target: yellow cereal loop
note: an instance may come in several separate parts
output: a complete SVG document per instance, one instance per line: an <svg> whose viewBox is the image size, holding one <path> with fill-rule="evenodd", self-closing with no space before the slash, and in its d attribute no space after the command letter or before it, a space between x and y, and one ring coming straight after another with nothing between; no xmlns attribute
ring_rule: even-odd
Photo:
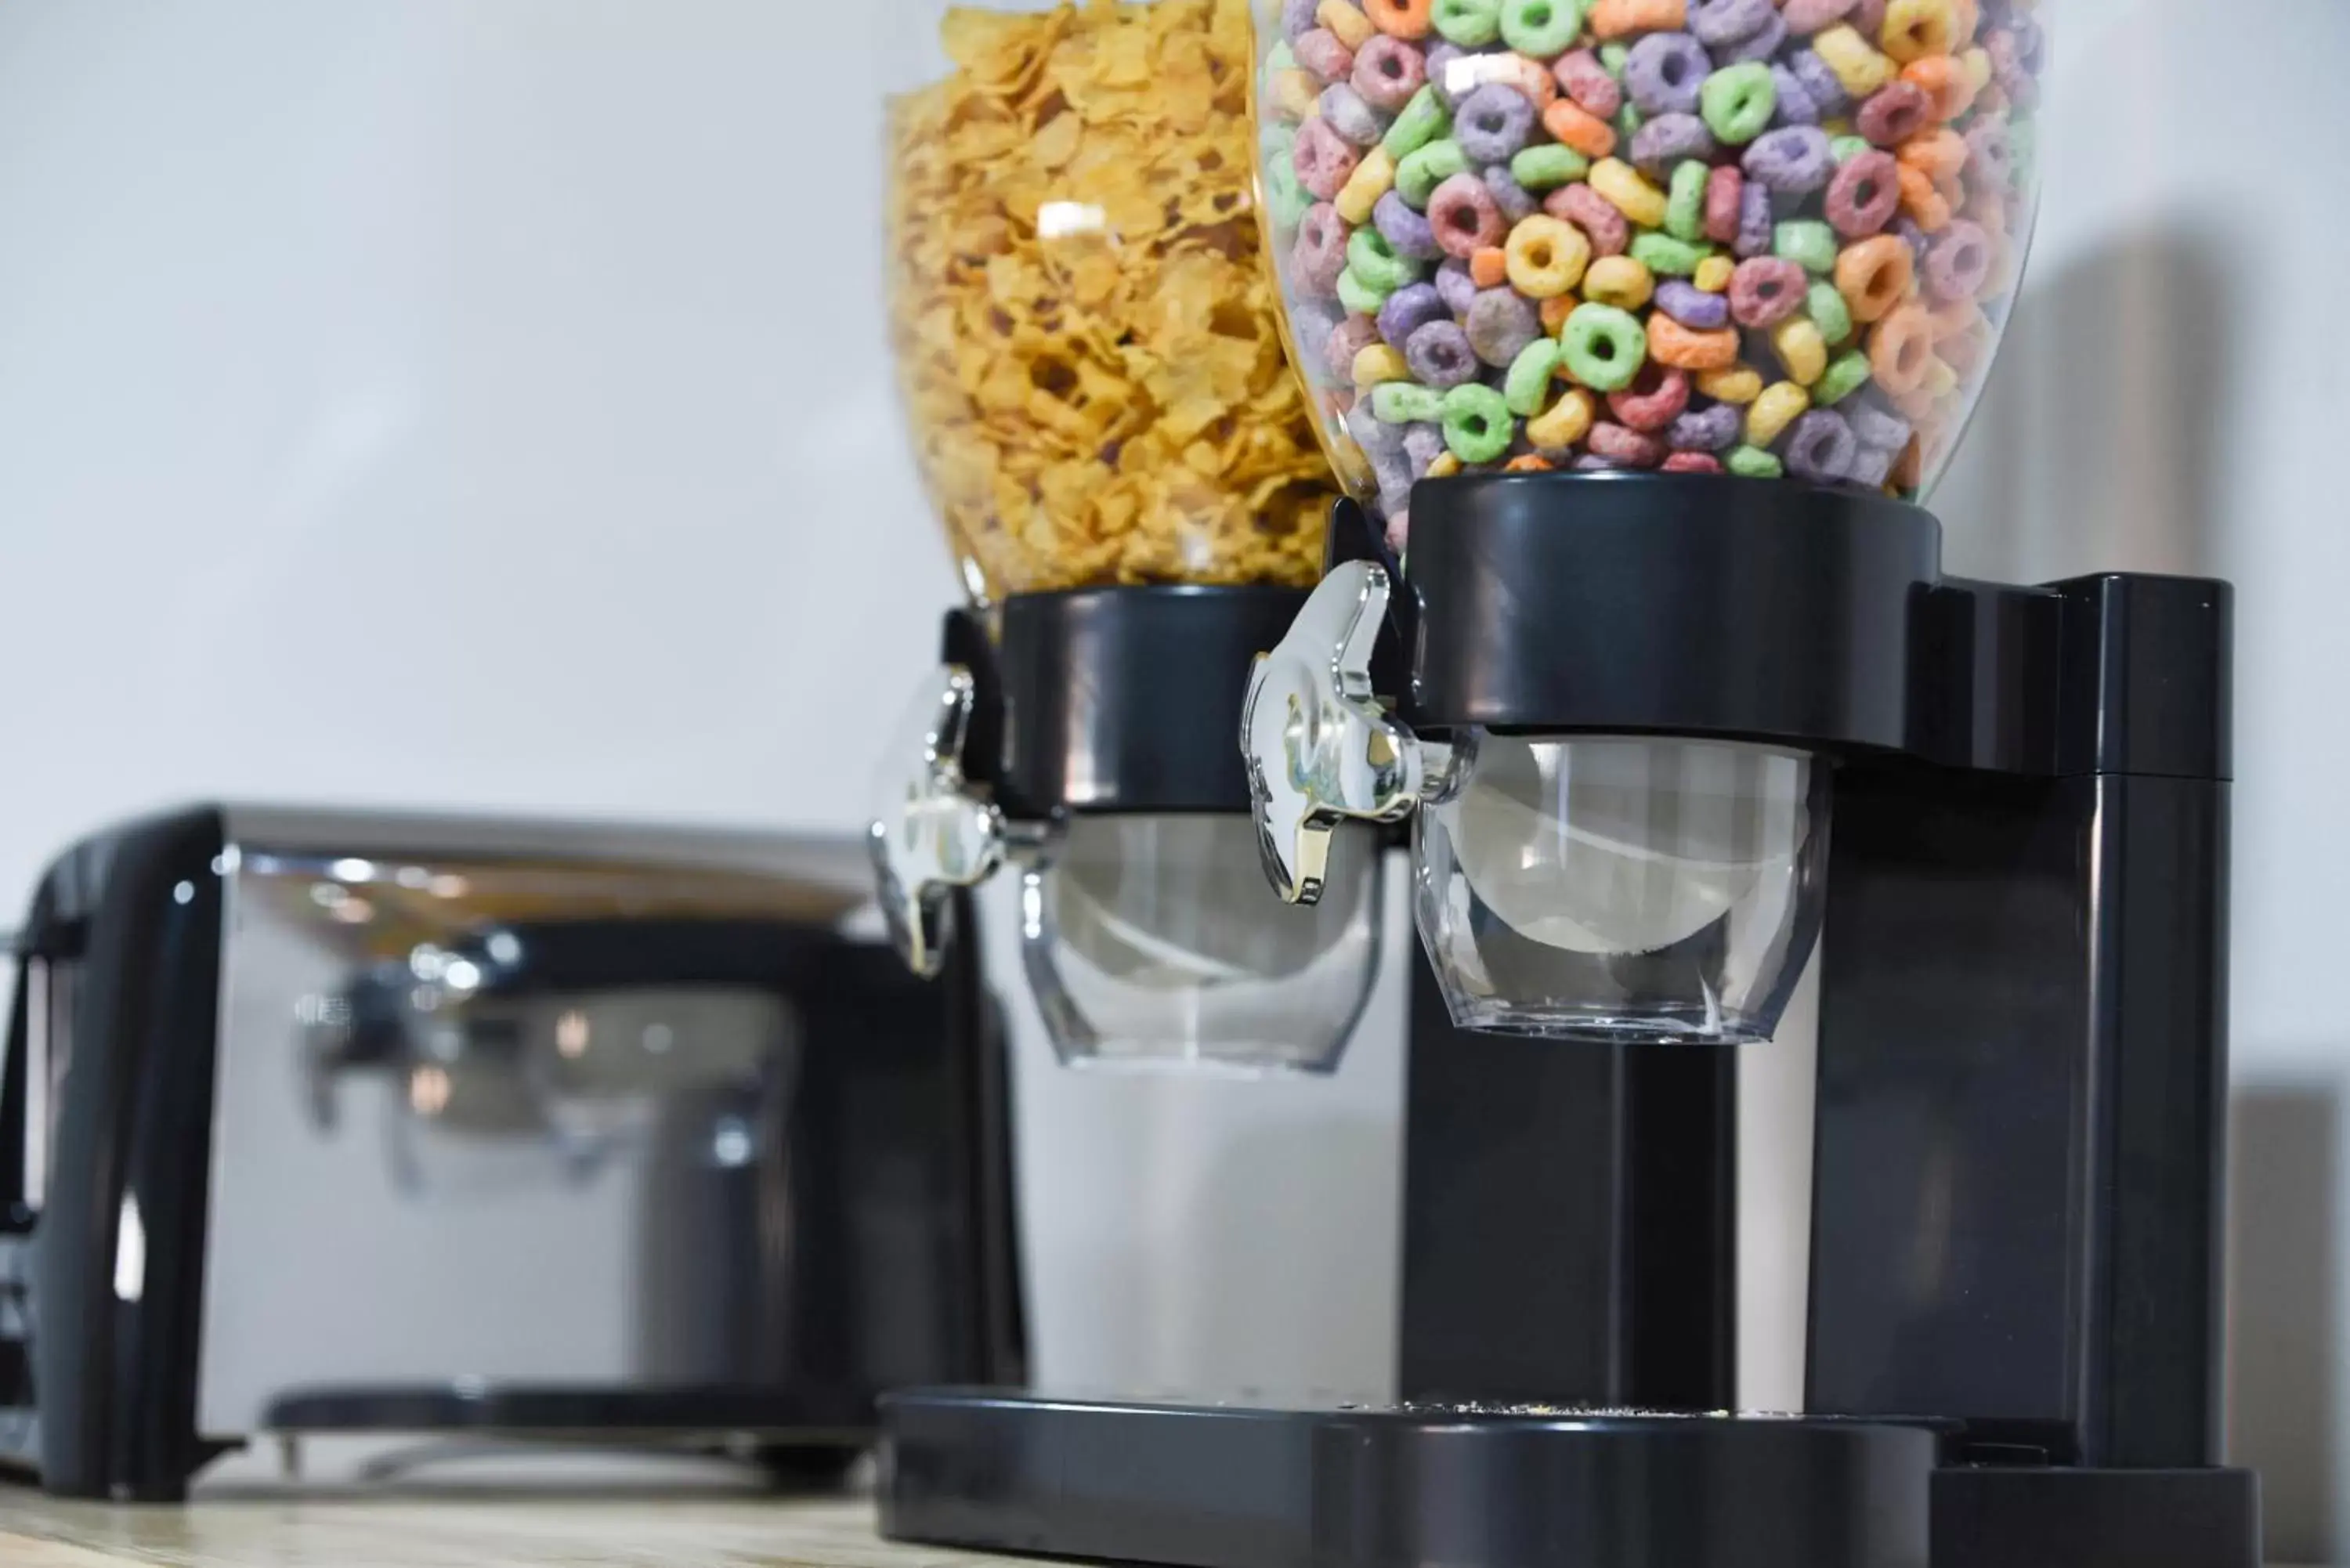
<svg viewBox="0 0 2350 1568"><path fill-rule="evenodd" d="M1904 64L1929 56L1947 55L1958 36L1958 18L1950 0L1888 0L1878 41L1886 56Z"/></svg>
<svg viewBox="0 0 2350 1568"><path fill-rule="evenodd" d="M1957 390L1959 384L1958 372L1938 356L1929 360L1919 389L1931 398L1939 399Z"/></svg>
<svg viewBox="0 0 2350 1568"><path fill-rule="evenodd" d="M1608 157L1595 163L1586 177L1587 184L1631 222L1648 228L1662 227L1668 209L1668 195L1625 161Z"/></svg>
<svg viewBox="0 0 2350 1568"><path fill-rule="evenodd" d="M1377 201L1394 186L1397 161L1382 147L1374 147L1365 155L1335 200L1334 206L1343 219L1358 228L1370 222Z"/></svg>
<svg viewBox="0 0 2350 1568"><path fill-rule="evenodd" d="M1727 255L1712 255L1700 263L1692 276L1693 285L1700 290L1710 293L1721 293L1727 291L1735 268L1735 262Z"/></svg>
<svg viewBox="0 0 2350 1568"><path fill-rule="evenodd" d="M1349 51L1357 51L1376 35L1376 27L1364 11L1344 0L1324 0L1314 15L1320 26L1334 35Z"/></svg>
<svg viewBox="0 0 2350 1568"><path fill-rule="evenodd" d="M1972 92L1978 94L1991 83L1994 73L1993 67L1987 51L1984 47L1979 46L1969 48L1958 57L1960 69Z"/></svg>
<svg viewBox="0 0 2350 1568"><path fill-rule="evenodd" d="M1357 354L1351 368L1352 379L1357 388L1367 389L1383 383L1413 379L1407 362L1400 351L1385 343L1375 343L1365 348Z"/></svg>
<svg viewBox="0 0 2350 1568"><path fill-rule="evenodd" d="M1596 414L1593 394L1580 387L1566 389L1551 410L1527 421L1525 434L1537 449L1556 451L1569 448L1581 441L1588 432Z"/></svg>
<svg viewBox="0 0 2350 1568"><path fill-rule="evenodd" d="M1284 119L1302 122L1318 113L1319 84L1310 73L1300 68L1274 72L1272 84L1274 105Z"/></svg>
<svg viewBox="0 0 2350 1568"><path fill-rule="evenodd" d="M1513 229L1504 245L1507 278L1521 295L1536 301L1563 296L1583 281L1590 256L1589 241L1574 224L1537 213L1520 221Z"/></svg>
<svg viewBox="0 0 2350 1568"><path fill-rule="evenodd" d="M1792 380L1807 389L1818 381L1825 370L1828 358L1827 346L1820 327L1806 317L1794 315L1771 328L1770 337L1773 350Z"/></svg>
<svg viewBox="0 0 2350 1568"><path fill-rule="evenodd" d="M1718 401L1737 405L1750 404L1757 399L1764 389L1759 372L1748 367L1735 366L1725 369L1699 372L1693 379L1693 384L1699 392Z"/></svg>
<svg viewBox="0 0 2350 1568"><path fill-rule="evenodd" d="M1893 79L1897 70L1892 61L1869 45L1850 24L1842 24L1815 34L1811 47L1854 99L1866 98Z"/></svg>
<svg viewBox="0 0 2350 1568"><path fill-rule="evenodd" d="M1453 453L1448 451L1440 453L1430 464L1426 476L1430 479L1441 479L1455 476L1461 471L1461 461Z"/></svg>
<svg viewBox="0 0 2350 1568"><path fill-rule="evenodd" d="M1648 303L1653 295L1653 277L1648 265L1627 255L1602 256L1589 265L1583 280L1584 297L1591 301L1627 310L1638 310Z"/></svg>
<svg viewBox="0 0 2350 1568"><path fill-rule="evenodd" d="M1769 385L1750 405L1745 424L1745 443L1758 449L1766 449L1809 407L1810 398L1804 388L1790 380Z"/></svg>

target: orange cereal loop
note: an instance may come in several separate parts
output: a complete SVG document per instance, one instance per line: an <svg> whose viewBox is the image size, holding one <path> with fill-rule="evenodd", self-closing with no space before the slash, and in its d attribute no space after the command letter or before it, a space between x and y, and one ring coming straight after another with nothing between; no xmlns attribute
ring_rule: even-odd
<svg viewBox="0 0 2350 1568"><path fill-rule="evenodd" d="M1711 330L1690 329L1659 310L1649 317L1647 327L1649 358L1664 365L1690 371L1724 370L1736 363L1740 349L1740 334L1735 327Z"/></svg>
<svg viewBox="0 0 2350 1568"><path fill-rule="evenodd" d="M1898 171L1902 207L1923 230L1930 234L1946 227L1951 219L1950 203L1925 173L1912 167L1903 166Z"/></svg>
<svg viewBox="0 0 2350 1568"><path fill-rule="evenodd" d="M1591 159L1606 158L1614 151L1617 136L1612 125L1580 108L1570 99L1562 97L1555 100L1543 114L1543 123L1554 139Z"/></svg>
<svg viewBox="0 0 2350 1568"><path fill-rule="evenodd" d="M1550 462L1537 453L1526 453L1513 459L1504 465L1504 472L1533 472L1552 471L1554 466Z"/></svg>
<svg viewBox="0 0 2350 1568"><path fill-rule="evenodd" d="M1939 128L1911 138L1896 151L1900 166L1917 169L1937 182L1957 179L1969 157L1969 148L1960 134L1947 128Z"/></svg>
<svg viewBox="0 0 2350 1568"><path fill-rule="evenodd" d="M1933 337L1936 343L1967 333L1983 321L1981 311L1971 299L1960 299L1928 307Z"/></svg>
<svg viewBox="0 0 2350 1568"><path fill-rule="evenodd" d="M1377 34L1371 19L1348 0L1323 0L1315 13L1315 18L1322 27L1334 35L1350 51L1357 51Z"/></svg>
<svg viewBox="0 0 2350 1568"><path fill-rule="evenodd" d="M1636 33L1682 30L1687 19L1686 0L1596 0L1586 19L1593 33L1602 40L1622 37Z"/></svg>
<svg viewBox="0 0 2350 1568"><path fill-rule="evenodd" d="M1414 40L1425 37L1431 30L1432 0L1361 0L1361 8L1379 31L1400 39Z"/></svg>
<svg viewBox="0 0 2350 1568"><path fill-rule="evenodd" d="M1895 462L1888 475L1888 482L1903 491L1914 491L1920 485L1922 479L1923 458L1922 444L1914 434Z"/></svg>
<svg viewBox="0 0 2350 1568"><path fill-rule="evenodd" d="M1963 376L1981 367L1988 358L1992 337L1986 324L1936 341L1936 354L1955 371Z"/></svg>
<svg viewBox="0 0 2350 1568"><path fill-rule="evenodd" d="M1906 304L1885 317L1871 334L1868 351L1874 378L1881 388L1896 398L1919 389L1933 358L1930 321L1922 307Z"/></svg>
<svg viewBox="0 0 2350 1568"><path fill-rule="evenodd" d="M1573 292L1540 301L1540 320L1546 336L1556 337L1561 330L1567 317L1581 301Z"/></svg>
<svg viewBox="0 0 2350 1568"><path fill-rule="evenodd" d="M1515 53L1480 57L1482 80L1500 82L1516 88L1534 104L1538 111L1547 109L1559 94L1555 77L1537 61Z"/></svg>
<svg viewBox="0 0 2350 1568"><path fill-rule="evenodd" d="M1960 117L1972 104L1976 88L1957 60L1948 56L1932 56L1915 60L1903 67L1900 78L1926 92L1931 104L1933 119L1944 123Z"/></svg>
<svg viewBox="0 0 2350 1568"><path fill-rule="evenodd" d="M1472 279L1480 289L1496 288L1508 280L1506 251L1500 247L1482 247L1470 257L1469 269Z"/></svg>
<svg viewBox="0 0 2350 1568"><path fill-rule="evenodd" d="M1890 400L1898 412L1905 418L1921 428L1939 412L1939 399L1922 388L1893 396Z"/></svg>
<svg viewBox="0 0 2350 1568"><path fill-rule="evenodd" d="M1898 235L1877 235L1847 247L1837 257L1833 278L1856 321L1866 323L1881 319L1907 296L1914 275L1914 258L1907 243Z"/></svg>

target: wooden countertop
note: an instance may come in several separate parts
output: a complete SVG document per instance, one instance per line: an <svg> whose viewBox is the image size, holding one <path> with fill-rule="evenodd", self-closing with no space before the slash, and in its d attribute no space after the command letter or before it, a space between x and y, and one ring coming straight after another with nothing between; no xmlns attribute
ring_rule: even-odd
<svg viewBox="0 0 2350 1568"><path fill-rule="evenodd" d="M0 1563L8 1568L952 1568L1004 1562L972 1554L886 1544L875 1533L870 1503L860 1501L785 1501L645 1490L600 1494L468 1494L382 1498L255 1495L204 1499L183 1508L58 1503L22 1491L0 1492Z"/></svg>

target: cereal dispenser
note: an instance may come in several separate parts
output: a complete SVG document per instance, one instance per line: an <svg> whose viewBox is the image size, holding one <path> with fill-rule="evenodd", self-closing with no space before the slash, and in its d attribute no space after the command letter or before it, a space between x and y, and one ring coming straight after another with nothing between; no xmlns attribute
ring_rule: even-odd
<svg viewBox="0 0 2350 1568"><path fill-rule="evenodd" d="M2031 221L2042 19L2027 0L1271 0L1258 13L1261 180L1300 374L1352 495L1335 509L1326 576L1249 680L1241 732L1265 870L1283 899L1313 907L1365 854L1336 833L1408 826L1423 950L1409 1048L1398 1406L1252 1396L1208 1402L929 1392L889 1402L884 1529L909 1539L1211 1568L1444 1563L1457 1568L2255 1568L2259 1483L2220 1457L2231 590L2219 581L2108 574L2029 587L1948 576L1927 496L1989 368ZM1816 949L1820 1002L1802 1413L1736 1414L1736 1044L1766 1042Z"/></svg>
<svg viewBox="0 0 2350 1568"><path fill-rule="evenodd" d="M1259 897L1246 778L1232 745L1248 660L1276 640L1319 574L1333 482L1303 397L1286 364L1255 205L1247 102L1253 58L1244 0L1014 8L910 5L892 43L916 58L889 116L890 305L902 392L920 467L969 591L970 607L948 617L941 669L922 688L882 778L871 847L901 950L920 970L938 963L951 894L1012 861L1021 876L1024 966L1064 1059L1311 1071L1331 1068L1374 978L1381 881L1378 857L1357 857L1315 910L1281 909Z"/></svg>

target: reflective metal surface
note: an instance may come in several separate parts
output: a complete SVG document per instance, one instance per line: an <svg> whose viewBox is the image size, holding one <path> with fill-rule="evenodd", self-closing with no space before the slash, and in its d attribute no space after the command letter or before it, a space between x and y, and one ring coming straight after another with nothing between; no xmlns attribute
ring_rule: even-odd
<svg viewBox="0 0 2350 1568"><path fill-rule="evenodd" d="M919 975L934 975L942 964L947 902L951 889L976 887L1002 863L1006 848L1004 819L996 806L968 793L962 756L977 690L970 670L949 663L928 680L909 711L900 738L884 764L878 814L869 827L868 843L884 915L899 954Z"/></svg>
<svg viewBox="0 0 2350 1568"><path fill-rule="evenodd" d="M1239 742L1246 760L1266 875L1286 902L1312 904L1322 895L1334 829L1346 820L1395 822L1409 815L1426 794L1440 790L1450 771L1450 750L1420 741L1380 709L1372 692L1369 667L1373 647L1385 618L1391 587L1384 569L1358 560L1336 566L1314 591L1279 645L1254 664Z"/></svg>

